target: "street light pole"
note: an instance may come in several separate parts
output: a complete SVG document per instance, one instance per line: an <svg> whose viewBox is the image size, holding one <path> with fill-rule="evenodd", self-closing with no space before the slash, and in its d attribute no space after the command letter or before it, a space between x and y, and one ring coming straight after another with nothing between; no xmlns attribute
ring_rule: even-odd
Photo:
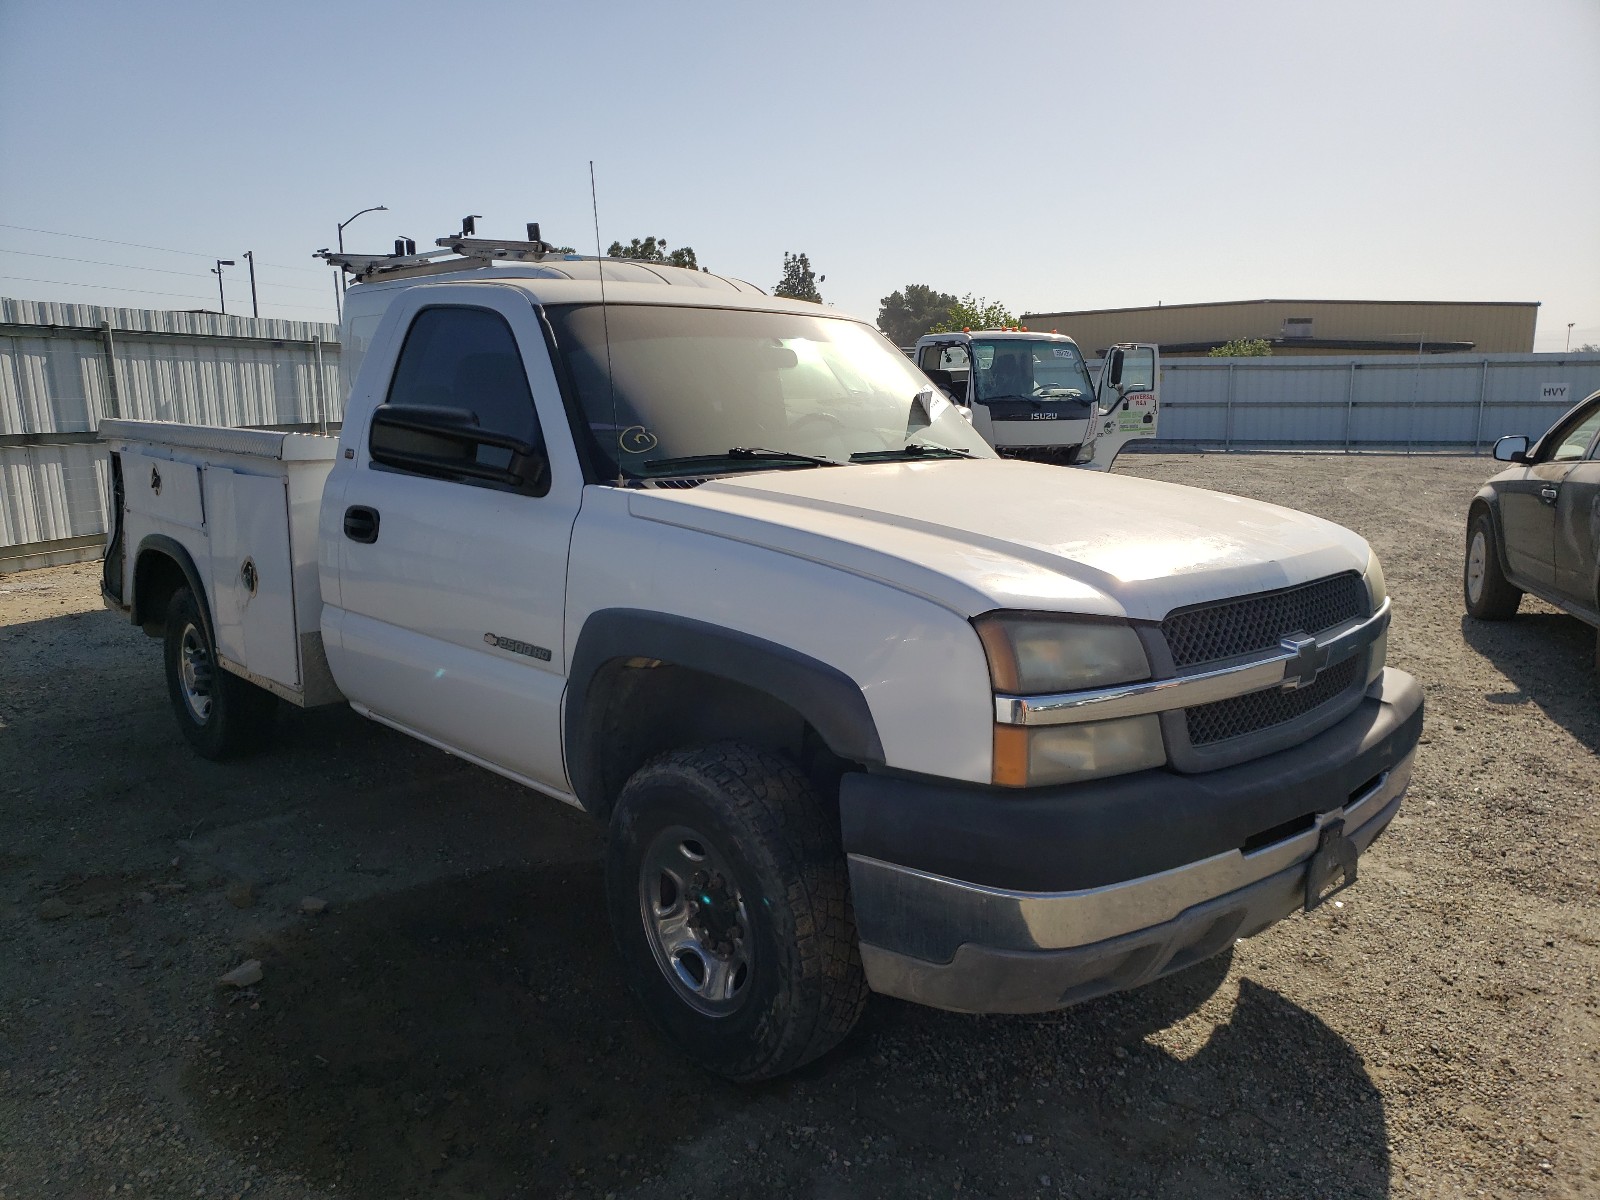
<svg viewBox="0 0 1600 1200"><path fill-rule="evenodd" d="M223 285L223 276L222 267L236 265L235 260L215 260L216 264L212 271L218 277L219 293L219 307L222 313L226 315L225 296Z"/></svg>
<svg viewBox="0 0 1600 1200"><path fill-rule="evenodd" d="M258 306L253 252L247 251L243 255L248 261L251 287L252 309L253 317L259 318L259 310Z"/></svg>
<svg viewBox="0 0 1600 1200"><path fill-rule="evenodd" d="M346 220L337 225L337 245L340 255L344 251L342 235L344 228L366 213L376 211L388 211L386 206L379 205L363 209L354 214ZM344 275L341 267L336 277L335 285L336 301L336 312L342 322L342 296L344 289Z"/></svg>
<svg viewBox="0 0 1600 1200"><path fill-rule="evenodd" d="M1576 322L1568 322L1566 327L1567 331L1566 347L1566 351L1570 353L1571 332Z"/></svg>

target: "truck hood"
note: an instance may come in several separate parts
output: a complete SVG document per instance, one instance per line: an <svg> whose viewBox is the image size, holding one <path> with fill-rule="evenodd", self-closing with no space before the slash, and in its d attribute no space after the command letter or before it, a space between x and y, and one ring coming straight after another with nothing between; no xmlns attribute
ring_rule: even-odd
<svg viewBox="0 0 1600 1200"><path fill-rule="evenodd" d="M631 515L824 563L932 600L967 617L997 609L1057 611L1154 620L1183 605L1285 587L1339 572L1366 569L1370 552L1364 540L1347 529L1308 514L1231 495L1141 479L1024 462L945 460L767 472L719 478L685 490L639 490L628 497Z"/></svg>

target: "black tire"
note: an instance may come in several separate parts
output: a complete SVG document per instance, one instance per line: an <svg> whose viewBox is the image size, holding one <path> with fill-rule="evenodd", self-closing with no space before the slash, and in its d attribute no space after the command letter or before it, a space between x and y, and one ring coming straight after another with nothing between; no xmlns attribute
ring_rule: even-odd
<svg viewBox="0 0 1600 1200"><path fill-rule="evenodd" d="M215 761L230 758L258 749L270 739L277 702L270 693L219 667L211 630L191 589L182 586L172 596L167 609L164 654L170 703L184 736L201 756Z"/></svg>
<svg viewBox="0 0 1600 1200"><path fill-rule="evenodd" d="M654 1024L702 1066L732 1080L750 1081L782 1075L826 1053L852 1032L867 997L836 819L793 764L778 755L733 742L668 754L645 765L624 786L612 816L605 880L610 918L627 979ZM670 968L659 929L664 890L677 886L665 874L645 873L646 856L672 858L674 842L728 872L688 886L704 903L697 927L694 912L676 918L699 930L694 945L672 960L688 969ZM724 971L736 987L726 999L690 995L697 960L702 980L712 975L706 965L720 944ZM710 924L717 909L733 927L721 942ZM693 910L687 890L678 899Z"/></svg>
<svg viewBox="0 0 1600 1200"><path fill-rule="evenodd" d="M1487 620L1503 620L1515 616L1524 593L1506 579L1502 571L1498 544L1493 521L1488 511L1480 510L1469 520L1463 570L1463 592L1466 611L1475 618Z"/></svg>

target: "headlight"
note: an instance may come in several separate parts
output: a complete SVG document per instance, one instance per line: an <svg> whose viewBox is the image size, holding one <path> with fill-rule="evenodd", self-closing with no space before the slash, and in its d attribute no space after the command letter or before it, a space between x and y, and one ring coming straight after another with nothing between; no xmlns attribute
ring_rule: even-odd
<svg viewBox="0 0 1600 1200"><path fill-rule="evenodd" d="M999 786L1024 787L1067 783L1094 778L1102 778L1160 766L1166 761L1158 717L1153 714L1105 721L1047 726L995 725L993 782Z"/></svg>
<svg viewBox="0 0 1600 1200"><path fill-rule="evenodd" d="M1368 565L1363 577L1369 594L1372 612L1376 613L1387 597L1385 581L1380 561L1375 553L1370 553ZM1373 643L1368 652L1367 684L1371 684L1379 677L1386 663L1387 627Z"/></svg>
<svg viewBox="0 0 1600 1200"><path fill-rule="evenodd" d="M1136 633L1129 625L1032 614L993 614L974 622L987 656L994 692L1004 695L1036 695L1089 690L1149 679L1150 665ZM1111 776L1159 766L1166 762L1158 717L1149 715L1101 721L1039 726L995 724L992 782L1007 787L1043 786Z"/></svg>
<svg viewBox="0 0 1600 1200"><path fill-rule="evenodd" d="M975 625L986 654L995 691L1002 694L1031 695L1089 689L1150 678L1149 664L1137 636L1128 625L1015 614L997 614L977 619Z"/></svg>

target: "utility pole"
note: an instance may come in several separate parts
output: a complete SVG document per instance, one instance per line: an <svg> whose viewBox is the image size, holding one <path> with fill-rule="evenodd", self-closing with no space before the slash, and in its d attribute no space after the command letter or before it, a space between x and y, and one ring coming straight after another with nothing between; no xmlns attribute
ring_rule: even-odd
<svg viewBox="0 0 1600 1200"><path fill-rule="evenodd" d="M259 318L259 311L257 299L256 283L253 252L248 251L243 254L248 261L251 287L252 309L253 317Z"/></svg>
<svg viewBox="0 0 1600 1200"><path fill-rule="evenodd" d="M219 306L222 313L226 315L225 300L225 295L223 287L223 276L222 267L236 265L235 260L215 260L216 264L212 271L218 277L219 293Z"/></svg>
<svg viewBox="0 0 1600 1200"><path fill-rule="evenodd" d="M1568 322L1566 328L1567 332L1566 345L1566 351L1570 353L1571 345L1571 332L1576 322Z"/></svg>

